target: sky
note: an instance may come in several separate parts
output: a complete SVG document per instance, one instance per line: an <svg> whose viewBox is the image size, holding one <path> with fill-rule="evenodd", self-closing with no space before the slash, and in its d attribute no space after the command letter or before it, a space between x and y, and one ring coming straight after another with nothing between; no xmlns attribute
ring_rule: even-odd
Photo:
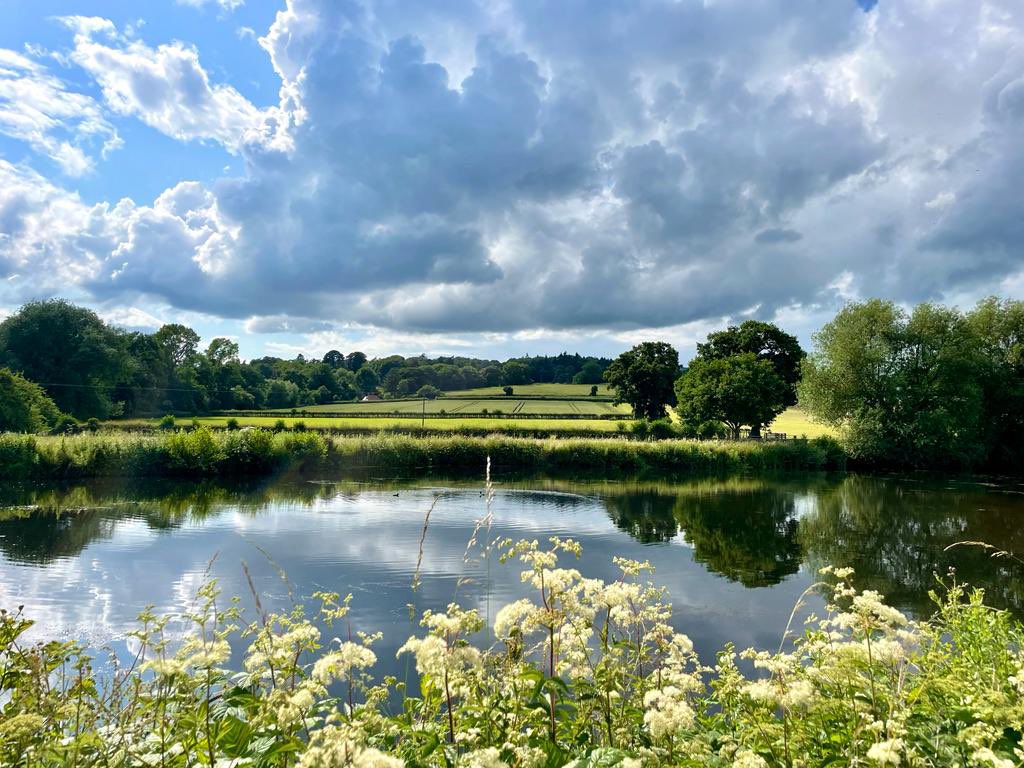
<svg viewBox="0 0 1024 768"><path fill-rule="evenodd" d="M87 305L118 326L147 331L173 321L238 340L244 357L361 350L370 355L456 354L493 358L572 351L611 356L642 340L669 340L686 360L709 331L749 318L775 321L810 345L812 334L847 301L880 296L906 305L934 300L966 307L988 294L1024 299L1024 4L1017 0L432 0L5 0L0 27L0 317L27 301L58 296Z"/></svg>

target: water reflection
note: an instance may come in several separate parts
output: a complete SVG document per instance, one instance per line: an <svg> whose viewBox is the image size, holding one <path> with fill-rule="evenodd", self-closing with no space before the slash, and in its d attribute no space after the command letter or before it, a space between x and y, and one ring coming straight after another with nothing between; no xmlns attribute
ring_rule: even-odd
<svg viewBox="0 0 1024 768"><path fill-rule="evenodd" d="M321 588L354 593L358 629L380 629L397 644L408 634L407 603L422 608L444 605L454 596L488 614L523 592L514 567L488 577L480 565L464 562L465 544L484 505L479 483L445 479L357 477L323 482L175 483L105 483L60 488L0 486L0 606L24 604L38 620L37 637L74 636L102 643L124 635L140 609L151 603L168 612L186 604L208 571L220 580L226 594L246 593L239 563L248 562L262 597L284 604L290 588L278 576L285 570L299 598ZM959 578L986 588L992 602L1024 616L1024 571L1016 559L993 559L981 548L946 548L957 541L976 540L1024 554L1024 489L1015 484L937 481L918 477L813 476L691 481L685 483L581 482L531 478L501 482L495 504L495 534L514 537L574 536L583 542L585 575L613 579L612 555L650 559L675 602L674 622L693 636L700 651L710 654L724 643L776 645L794 602L824 564L854 565L861 586L878 589L901 607L925 615L936 574L955 568ZM439 494L426 543L421 590L410 592L424 513Z"/></svg>

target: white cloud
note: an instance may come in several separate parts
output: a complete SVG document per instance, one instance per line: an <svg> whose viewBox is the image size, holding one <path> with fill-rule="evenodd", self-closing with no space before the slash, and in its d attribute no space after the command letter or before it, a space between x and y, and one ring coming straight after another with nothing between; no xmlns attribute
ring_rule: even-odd
<svg viewBox="0 0 1024 768"><path fill-rule="evenodd" d="M70 90L66 83L54 75L42 64L32 58L8 49L0 49L0 133L28 144L33 150L49 157L69 176L80 177L94 168L94 158L89 153L95 149L104 157L122 144L117 131L106 119L99 104L90 96Z"/></svg>
<svg viewBox="0 0 1024 768"><path fill-rule="evenodd" d="M237 153L245 143L268 144L285 140L279 134L277 110L260 110L230 85L213 83L200 63L197 50L180 42L171 42L153 48L138 40L131 40L118 34L112 23L102 19L70 17L63 20L75 32L71 60L95 78L110 109L119 114L137 117L148 125L174 138L184 140L212 140Z"/></svg>

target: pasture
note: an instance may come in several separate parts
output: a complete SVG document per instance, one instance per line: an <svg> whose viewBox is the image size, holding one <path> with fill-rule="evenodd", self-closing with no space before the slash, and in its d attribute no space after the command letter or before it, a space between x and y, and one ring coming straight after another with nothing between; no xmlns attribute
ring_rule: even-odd
<svg viewBox="0 0 1024 768"><path fill-rule="evenodd" d="M539 383L537 384L519 385L513 386L514 396L535 397L563 397L589 399L592 385L584 384ZM447 392L446 395L453 397L503 397L503 387L495 386ZM610 397L614 394L606 383L597 384L599 397Z"/></svg>
<svg viewBox="0 0 1024 768"><path fill-rule="evenodd" d="M324 414L333 417L341 417L350 414L354 417L385 416L389 414L407 418L425 414L430 416L451 415L456 418L466 418L492 415L510 417L520 416L524 417L563 416L575 418L590 417L596 418L627 417L632 413L627 405L615 405L610 400L590 399L566 400L536 400L506 396L473 398L468 396L456 399L443 397L435 400L411 399L384 400L369 402L350 402L303 406L297 409L298 413L304 415ZM293 415L293 409L278 409L265 412Z"/></svg>
<svg viewBox="0 0 1024 768"><path fill-rule="evenodd" d="M318 417L311 414L294 416L283 414L270 414L266 416L202 416L195 419L198 424L213 427L226 427L229 418L234 418L240 427L246 426L272 428L280 419L289 428L301 421L308 429L349 430L368 430L409 427L420 423L408 417ZM627 422L605 419L484 418L451 418L437 417L425 419L424 426L428 429L444 432L470 428L475 430L490 429L497 431L518 427L533 430L550 430L556 432L616 432L620 423L626 426ZM183 426L192 422L182 417L181 422ZM156 425L156 419L147 425Z"/></svg>

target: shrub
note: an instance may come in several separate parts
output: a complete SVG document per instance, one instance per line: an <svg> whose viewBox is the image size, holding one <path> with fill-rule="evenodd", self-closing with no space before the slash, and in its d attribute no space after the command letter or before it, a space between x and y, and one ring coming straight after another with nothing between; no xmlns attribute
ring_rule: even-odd
<svg viewBox="0 0 1024 768"><path fill-rule="evenodd" d="M94 417L90 417L86 422L85 426L88 431L93 433L98 432L101 426L101 423L98 418Z"/></svg>
<svg viewBox="0 0 1024 768"><path fill-rule="evenodd" d="M511 396L514 394L514 390L512 386L504 386L503 388L503 392L505 396Z"/></svg>
<svg viewBox="0 0 1024 768"><path fill-rule="evenodd" d="M80 424L72 415L60 413L49 432L55 435L68 434L72 434L78 431Z"/></svg>
<svg viewBox="0 0 1024 768"><path fill-rule="evenodd" d="M299 420L294 422L292 426L292 430L296 432L303 432L307 431L307 427L304 421Z"/></svg>
<svg viewBox="0 0 1024 768"><path fill-rule="evenodd" d="M277 432L283 431L287 429L287 425L284 419L277 419L274 424L273 430Z"/></svg>
<svg viewBox="0 0 1024 768"><path fill-rule="evenodd" d="M163 430L174 430L176 424L174 415L170 414L166 414L158 421L158 427Z"/></svg>
<svg viewBox="0 0 1024 768"><path fill-rule="evenodd" d="M672 438L677 436L676 429L669 418L662 418L650 422L648 428L648 434L650 438L657 440L662 440Z"/></svg>
<svg viewBox="0 0 1024 768"><path fill-rule="evenodd" d="M238 419L233 417L227 419L226 424L226 429L234 431L240 428Z"/></svg>

